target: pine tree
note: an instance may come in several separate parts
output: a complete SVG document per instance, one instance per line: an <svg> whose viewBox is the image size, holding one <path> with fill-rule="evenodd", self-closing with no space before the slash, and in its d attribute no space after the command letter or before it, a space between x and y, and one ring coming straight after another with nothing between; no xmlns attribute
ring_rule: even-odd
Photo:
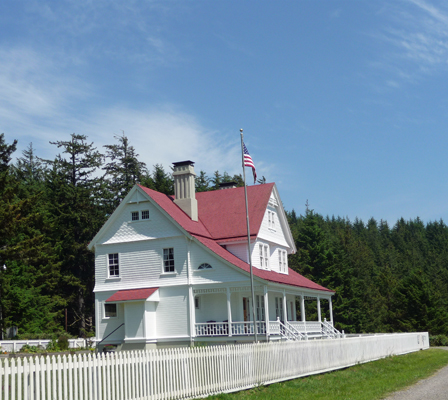
<svg viewBox="0 0 448 400"><path fill-rule="evenodd" d="M70 141L50 142L63 150L53 161L46 161L51 168L46 178L48 200L51 213L54 219L54 228L52 235L55 250L62 264L62 282L60 287L61 293L67 299L70 323L74 332L84 336L87 325L91 325L93 315L94 255L87 249L87 245L105 221L105 213L100 196L102 188L101 180L98 176L98 170L104 157L98 152L92 143L88 143L86 136L73 134Z"/></svg>
<svg viewBox="0 0 448 400"><path fill-rule="evenodd" d="M108 212L112 213L135 184L142 182L147 172L146 164L138 160L138 156L133 146L131 146L127 137L124 133L120 136L113 136L118 140L118 144L110 145L105 145L106 151L106 158L110 161L102 168L105 172L106 190L104 196L108 204Z"/></svg>

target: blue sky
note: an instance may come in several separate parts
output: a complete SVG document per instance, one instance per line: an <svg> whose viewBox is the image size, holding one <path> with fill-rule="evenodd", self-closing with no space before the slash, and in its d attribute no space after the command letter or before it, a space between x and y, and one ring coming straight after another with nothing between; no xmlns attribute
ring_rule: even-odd
<svg viewBox="0 0 448 400"><path fill-rule="evenodd" d="M257 167L258 175L277 183L285 208L303 214L306 200L317 213L367 220L371 217L394 224L398 218L412 219L418 216L426 222L442 218L448 223L447 143L448 99L448 4L440 1L341 1L337 0L295 1L131 1L96 0L20 1L5 0L0 3L0 132L4 132L8 142L19 139L17 155L32 142L38 156L54 158L58 150L48 142L68 139L71 133L84 134L101 150L103 145L115 143L114 135L125 133L149 167L157 163L168 169L171 162L189 159L196 161L196 171L241 173L239 128L244 128L245 141Z"/></svg>

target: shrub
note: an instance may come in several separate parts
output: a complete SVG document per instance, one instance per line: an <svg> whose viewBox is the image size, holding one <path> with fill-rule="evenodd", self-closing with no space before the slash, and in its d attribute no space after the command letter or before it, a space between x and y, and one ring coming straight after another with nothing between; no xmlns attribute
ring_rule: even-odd
<svg viewBox="0 0 448 400"><path fill-rule="evenodd" d="M58 339L57 345L61 351L64 351L68 350L69 346L69 344L68 337L64 335L61 335Z"/></svg>
<svg viewBox="0 0 448 400"><path fill-rule="evenodd" d="M430 336L429 338L430 346L448 346L448 336L444 335L440 334L442 335Z"/></svg>

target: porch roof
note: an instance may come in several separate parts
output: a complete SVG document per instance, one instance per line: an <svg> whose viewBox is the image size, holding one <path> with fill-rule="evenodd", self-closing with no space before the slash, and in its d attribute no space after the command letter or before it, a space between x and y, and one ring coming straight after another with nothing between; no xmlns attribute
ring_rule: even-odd
<svg viewBox="0 0 448 400"><path fill-rule="evenodd" d="M253 275L265 280L277 283L300 287L332 293L335 292L315 283L289 268L288 274L283 274L272 271L262 270L257 268L253 268ZM192 235L198 240L207 247L222 258L249 273L250 272L250 268L249 264L243 261L222 247L213 240L196 235Z"/></svg>
<svg viewBox="0 0 448 400"><path fill-rule="evenodd" d="M106 300L106 302L130 301L143 300L147 299L159 289L158 287L152 287L154 288L132 289L124 290L120 290L115 293Z"/></svg>

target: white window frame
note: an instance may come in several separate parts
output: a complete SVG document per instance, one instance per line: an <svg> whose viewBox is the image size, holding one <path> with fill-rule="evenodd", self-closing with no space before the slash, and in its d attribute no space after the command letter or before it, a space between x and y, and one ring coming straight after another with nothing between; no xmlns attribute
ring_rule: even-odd
<svg viewBox="0 0 448 400"><path fill-rule="evenodd" d="M264 246L264 250L265 266L266 269L269 269L269 262L270 254L269 245L265 244Z"/></svg>
<svg viewBox="0 0 448 400"><path fill-rule="evenodd" d="M109 253L107 256L108 273L108 277L111 278L119 278L120 276L120 258L119 253ZM115 258L116 255L116 264L115 262L111 263L111 256ZM114 272L116 269L116 273L111 274L111 267L114 267Z"/></svg>
<svg viewBox="0 0 448 400"><path fill-rule="evenodd" d="M280 249L278 250L279 264L279 272L283 273L287 273L288 271L287 250Z"/></svg>
<svg viewBox="0 0 448 400"><path fill-rule="evenodd" d="M274 231L275 231L276 227L275 218L276 212L274 211L268 210L268 228Z"/></svg>
<svg viewBox="0 0 448 400"><path fill-rule="evenodd" d="M201 297L199 296L195 296L194 298L194 302L195 308L196 310L200 310L201 308Z"/></svg>
<svg viewBox="0 0 448 400"><path fill-rule="evenodd" d="M263 269L269 270L270 269L269 264L270 266L270 252L269 245L264 243L259 243L259 250L260 264L260 268Z"/></svg>
<svg viewBox="0 0 448 400"><path fill-rule="evenodd" d="M140 217L139 219L139 211L131 211L131 221L134 222L139 221Z"/></svg>
<svg viewBox="0 0 448 400"><path fill-rule="evenodd" d="M283 298L281 297L275 297L275 303L276 319L279 318L282 322L284 317L283 312Z"/></svg>
<svg viewBox="0 0 448 400"><path fill-rule="evenodd" d="M148 220L150 219L149 214L149 210L142 210L141 213L141 220ZM143 216L145 215L146 217Z"/></svg>
<svg viewBox="0 0 448 400"><path fill-rule="evenodd" d="M203 262L205 263L201 263L198 267L197 270L202 271L212 270L213 268L209 263Z"/></svg>
<svg viewBox="0 0 448 400"><path fill-rule="evenodd" d="M119 308L117 303L104 303L104 308L103 306L104 314L104 319L114 319L118 318L118 308ZM107 313L106 306L109 306L107 305L114 306L115 306L115 316L107 316Z"/></svg>
<svg viewBox="0 0 448 400"><path fill-rule="evenodd" d="M256 295L256 315L257 321L265 321L265 313L264 296L262 295Z"/></svg>
<svg viewBox="0 0 448 400"><path fill-rule="evenodd" d="M162 255L163 271L164 274L174 274L176 273L175 264L174 250L173 246L168 248L164 248L163 251ZM167 263L172 263L172 266L170 265L167 266ZM167 254L168 256L167 258L165 257ZM172 255L172 257L168 257L171 255ZM171 272L171 267L173 269ZM167 270L168 267L170 270ZM168 254L166 252L167 250Z"/></svg>

